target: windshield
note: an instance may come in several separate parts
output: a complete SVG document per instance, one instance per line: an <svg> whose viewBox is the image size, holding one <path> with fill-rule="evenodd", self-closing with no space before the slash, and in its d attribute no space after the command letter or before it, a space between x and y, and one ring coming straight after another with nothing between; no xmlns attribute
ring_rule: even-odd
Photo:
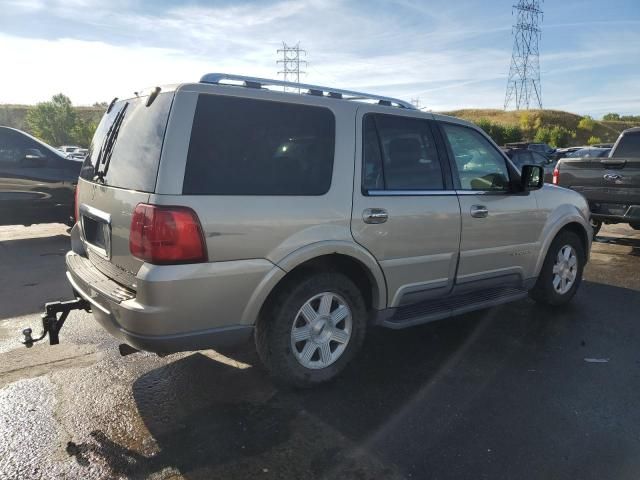
<svg viewBox="0 0 640 480"><path fill-rule="evenodd" d="M111 186L134 190L150 192L154 190L161 151L173 93L160 93L150 106L146 107L147 97L140 97L116 102L110 110L103 117L94 135L80 174L81 178Z"/></svg>

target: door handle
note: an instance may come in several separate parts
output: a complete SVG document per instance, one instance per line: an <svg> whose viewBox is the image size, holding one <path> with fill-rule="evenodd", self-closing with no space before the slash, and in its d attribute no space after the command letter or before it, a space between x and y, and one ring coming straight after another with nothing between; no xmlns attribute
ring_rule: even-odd
<svg viewBox="0 0 640 480"><path fill-rule="evenodd" d="M472 217L477 218L485 218L487 217L489 212L486 206L480 205L473 205L471 206L471 210L470 212Z"/></svg>
<svg viewBox="0 0 640 480"><path fill-rule="evenodd" d="M388 219L388 213L385 209L377 208L371 208L369 209L365 209L363 213L363 221L368 224L378 224L385 223Z"/></svg>

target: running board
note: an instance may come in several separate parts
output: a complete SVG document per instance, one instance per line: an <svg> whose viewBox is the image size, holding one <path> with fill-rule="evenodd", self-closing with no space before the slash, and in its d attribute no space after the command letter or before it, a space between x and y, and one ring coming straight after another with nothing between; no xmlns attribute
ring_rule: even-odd
<svg viewBox="0 0 640 480"><path fill-rule="evenodd" d="M528 293L527 289L507 287L494 287L460 295L452 296L399 307L389 316L386 315L377 323L382 326L394 329L400 329L455 316L473 311L519 300L527 297Z"/></svg>

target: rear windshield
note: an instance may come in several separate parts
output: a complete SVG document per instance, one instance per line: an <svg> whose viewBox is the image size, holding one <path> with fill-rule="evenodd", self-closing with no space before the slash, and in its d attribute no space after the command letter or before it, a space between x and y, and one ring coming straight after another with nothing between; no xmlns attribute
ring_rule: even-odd
<svg viewBox="0 0 640 480"><path fill-rule="evenodd" d="M326 108L270 101L202 94L198 101L193 124L183 187L183 194L234 195L323 195L328 191L331 181L334 153L335 120L332 112Z"/></svg>
<svg viewBox="0 0 640 480"><path fill-rule="evenodd" d="M614 152L613 157L640 157L640 132L634 132L632 133L628 133L623 136L619 142Z"/></svg>
<svg viewBox="0 0 640 480"><path fill-rule="evenodd" d="M159 94L150 106L146 106L147 96L120 101L114 104L110 111L104 115L94 135L80 175L83 179L121 188L150 192L154 190L164 135L174 92Z"/></svg>

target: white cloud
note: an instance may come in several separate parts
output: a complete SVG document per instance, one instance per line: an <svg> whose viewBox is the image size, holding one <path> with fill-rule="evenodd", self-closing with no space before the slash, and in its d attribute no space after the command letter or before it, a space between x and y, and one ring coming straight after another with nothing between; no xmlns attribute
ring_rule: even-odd
<svg viewBox="0 0 640 480"><path fill-rule="evenodd" d="M282 40L301 43L309 52L309 66L304 81L366 91L408 99L419 96L423 105L436 110L470 107L502 107L511 50L510 18L478 17L467 14L459 4L443 6L414 0L400 0L391 8L375 3L369 10L342 0L279 0L270 3L232 4L214 7L188 6L163 9L133 10L126 0L54 0L47 4L46 20L60 24L71 21L78 30L61 30L62 34L75 37L47 40L0 33L0 64L3 68L0 102L27 103L43 100L58 92L67 93L76 104L89 104L146 86L196 80L205 72L219 71L267 77L276 76L276 51ZM580 97L574 86L576 79L597 67L629 63L640 40L636 32L599 29L582 38L571 38L579 47L558 47L541 57L545 106L566 108L588 113L590 108L581 98L597 96L598 102L610 102L611 110L622 109L624 92L617 91L615 95L597 87ZM36 0L8 3L15 9L19 4L36 11L42 4ZM500 40L489 44L488 38Z"/></svg>

